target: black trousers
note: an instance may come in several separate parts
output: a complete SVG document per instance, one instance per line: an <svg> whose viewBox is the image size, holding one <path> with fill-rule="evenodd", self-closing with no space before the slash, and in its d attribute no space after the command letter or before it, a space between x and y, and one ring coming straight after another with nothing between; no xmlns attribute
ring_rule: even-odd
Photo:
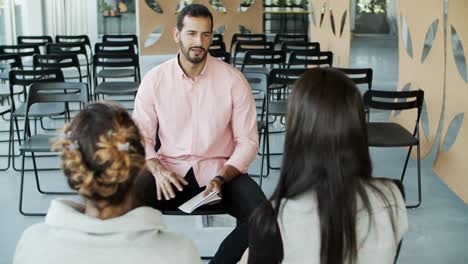
<svg viewBox="0 0 468 264"><path fill-rule="evenodd" d="M229 214L237 219L237 225L233 231L224 239L211 262L218 264L226 264L237 263L248 246L248 220L253 211L260 204L266 201L266 197L255 181L250 178L247 174L243 174L224 184L222 192L222 200L220 204L214 205L206 205L203 207L222 208ZM150 206L162 211L167 210L178 210L179 206L191 198L205 189L205 187L201 188L196 181L191 168L185 177L189 184L188 186L183 186L183 191L179 192L176 188L173 188L176 195L175 199L157 201L155 179L150 173L146 173L138 177L134 191L136 204ZM196 210L204 210L202 207Z"/></svg>

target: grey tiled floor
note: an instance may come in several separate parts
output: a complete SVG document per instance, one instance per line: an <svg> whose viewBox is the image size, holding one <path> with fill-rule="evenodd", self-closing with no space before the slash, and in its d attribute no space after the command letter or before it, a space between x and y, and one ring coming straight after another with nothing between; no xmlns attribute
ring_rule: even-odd
<svg viewBox="0 0 468 264"><path fill-rule="evenodd" d="M423 186L423 204L419 209L409 211L410 229L404 240L399 263L424 263L431 264L448 263L459 264L468 263L468 207L447 188L431 170L434 155L433 153L422 162ZM398 64L397 39L385 37L376 38L366 37L354 37L351 56L351 66L358 67L372 67L374 71L374 89L394 90L397 84ZM1 210L0 219L0 264L11 263L15 245L23 230L30 225L43 220L42 218L21 216L17 211L19 180L19 173L12 170L0 173L0 206ZM170 229L187 234L195 241L202 255L212 254L221 240L230 231L231 227L218 227L202 228L200 217L167 217L166 221ZM402 149L376 149L372 148L371 153L374 165L374 175L385 177L399 177L405 154ZM38 194L35 189L32 174L28 174L28 178L26 186L26 202L28 210L36 210L45 211L52 197ZM59 172L44 172L41 176L46 188L51 189L65 188L65 182ZM405 184L409 202L415 200L415 163L410 161ZM153 66L168 58L168 55L142 58L143 73ZM269 196L273 190L278 178L278 171L273 171L272 175L264 180L263 190ZM281 138L274 138L273 142L275 150L281 150ZM225 219L214 219L215 225L229 225L230 221ZM386 119L385 114L376 112L371 118ZM258 159L251 168L252 173L258 171ZM6 145L0 143L0 152L6 151ZM56 161L50 160L43 163L47 165L53 165ZM273 161L278 165L281 158L275 157ZM0 158L0 166L4 164L4 158Z"/></svg>

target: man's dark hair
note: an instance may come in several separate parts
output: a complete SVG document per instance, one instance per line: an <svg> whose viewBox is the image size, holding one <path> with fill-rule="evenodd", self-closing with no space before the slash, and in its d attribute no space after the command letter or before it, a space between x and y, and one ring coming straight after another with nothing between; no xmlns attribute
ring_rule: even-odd
<svg viewBox="0 0 468 264"><path fill-rule="evenodd" d="M181 31L184 25L183 24L183 20L185 16L198 17L206 17L210 18L211 24L211 32L213 29L213 18L212 14L206 6L199 4L190 4L183 8L179 14L177 18L177 28L180 32Z"/></svg>

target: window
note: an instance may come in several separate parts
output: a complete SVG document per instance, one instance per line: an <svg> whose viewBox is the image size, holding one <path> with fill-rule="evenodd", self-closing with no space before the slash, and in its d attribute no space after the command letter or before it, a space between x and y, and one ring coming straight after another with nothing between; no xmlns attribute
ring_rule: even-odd
<svg viewBox="0 0 468 264"><path fill-rule="evenodd" d="M113 34L136 34L136 25L135 4L135 0L98 0L98 35Z"/></svg>

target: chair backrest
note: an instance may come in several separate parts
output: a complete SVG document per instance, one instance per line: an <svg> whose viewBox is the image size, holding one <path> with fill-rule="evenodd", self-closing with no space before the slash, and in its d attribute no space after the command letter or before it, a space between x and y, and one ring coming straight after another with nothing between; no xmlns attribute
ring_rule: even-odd
<svg viewBox="0 0 468 264"><path fill-rule="evenodd" d="M284 51L266 50L248 50L245 54L241 69L243 72L246 66L269 66L269 68L273 68L275 64L279 67L283 67L286 61L286 54Z"/></svg>
<svg viewBox="0 0 468 264"><path fill-rule="evenodd" d="M298 50L290 53L289 61L288 62L288 66L301 65L299 66L307 67L311 66L320 67L326 65L329 67L332 67L333 61L333 53L329 51L321 52L323 51L303 50Z"/></svg>
<svg viewBox="0 0 468 264"><path fill-rule="evenodd" d="M89 65L90 59L88 56L88 53L86 48L86 44L78 42L71 42L69 43L65 42L61 42L63 43L58 43L48 44L46 47L46 54L64 54L71 55L84 56L87 65Z"/></svg>
<svg viewBox="0 0 468 264"><path fill-rule="evenodd" d="M21 57L27 57L32 56L35 54L40 54L40 51L39 46L32 44L22 44L20 45L1 45L0 48L0 55L3 54L13 54L18 55Z"/></svg>
<svg viewBox="0 0 468 264"><path fill-rule="evenodd" d="M320 51L320 44L317 42L284 42L282 45L282 50L283 50L288 53L299 50L307 50Z"/></svg>
<svg viewBox="0 0 468 264"><path fill-rule="evenodd" d="M208 51L210 52L213 51L217 52L221 51L226 52L226 50L225 43L223 41L219 40L215 41L213 41L209 47Z"/></svg>
<svg viewBox="0 0 468 264"><path fill-rule="evenodd" d="M336 69L343 72L344 73L357 85L362 84L366 84L368 89L368 90L372 89L373 74L373 70L370 68L334 68Z"/></svg>
<svg viewBox="0 0 468 264"><path fill-rule="evenodd" d="M125 53L121 54L111 53L96 53L93 57L93 66L94 68L99 67L120 68L129 67L139 67L139 62L138 57L136 54L132 53Z"/></svg>
<svg viewBox="0 0 468 264"><path fill-rule="evenodd" d="M130 34L112 35L107 34L103 36L102 41L104 43L115 42L113 43L132 44L134 47L134 49L137 55L139 52L138 37L134 34Z"/></svg>
<svg viewBox="0 0 468 264"><path fill-rule="evenodd" d="M231 39L231 44L230 49L231 55L233 52L233 48L237 43L239 41L251 40L252 41L261 41L266 42L267 40L266 35L264 34L249 34L237 33L233 35Z"/></svg>
<svg viewBox="0 0 468 264"><path fill-rule="evenodd" d="M60 82L64 82L64 77L62 71L59 69L47 69L45 70L10 70L9 75L9 80L10 98L14 99L13 98L14 90L14 86L21 86L25 87L35 83ZM15 111L15 100L11 100L11 107L12 111Z"/></svg>
<svg viewBox="0 0 468 264"><path fill-rule="evenodd" d="M59 69L45 69L41 70L11 70L9 73L9 82L10 86L19 85L24 86L28 86L34 83L53 82L64 82L64 77L62 71Z"/></svg>
<svg viewBox="0 0 468 264"><path fill-rule="evenodd" d="M274 43L265 41L266 40L238 40L236 44L234 49L234 53L231 52L233 59L233 63L236 64L236 59L239 54L240 53L244 53L251 50L274 50Z"/></svg>
<svg viewBox="0 0 468 264"><path fill-rule="evenodd" d="M235 46L234 51L235 54L241 52L245 52L249 50L260 49L268 49L273 50L274 48L274 43L265 41L266 40L238 40Z"/></svg>
<svg viewBox="0 0 468 264"><path fill-rule="evenodd" d="M22 44L27 44L36 45L40 47L43 47L47 45L45 44L52 43L53 43L53 40L51 36L47 36L45 35L43 36L18 36L17 39L17 43L21 45Z"/></svg>
<svg viewBox="0 0 468 264"><path fill-rule="evenodd" d="M289 42L308 42L308 36L304 34L276 34L274 41L275 44L281 44Z"/></svg>
<svg viewBox="0 0 468 264"><path fill-rule="evenodd" d="M371 90L367 90L364 94L363 98L365 107L383 110L390 110L399 111L404 110L417 109L416 126L413 135L416 135L417 129L421 114L424 100L424 90L404 91L393 91Z"/></svg>
<svg viewBox="0 0 468 264"><path fill-rule="evenodd" d="M225 51L213 51L209 50L210 55L223 61L229 64L230 64L231 56L229 52Z"/></svg>
<svg viewBox="0 0 468 264"><path fill-rule="evenodd" d="M56 68L60 69L71 68L75 68L78 73L79 82L82 82L82 78L81 69L78 58L77 54L56 54L40 55L36 54L33 58L33 68L36 69L40 68L41 69L51 69Z"/></svg>
<svg viewBox="0 0 468 264"><path fill-rule="evenodd" d="M268 76L268 87L272 86L273 85L291 85L302 76L302 74L308 70L307 68L296 68L292 69L275 69L271 70Z"/></svg>
<svg viewBox="0 0 468 264"><path fill-rule="evenodd" d="M94 53L98 53L117 54L136 54L135 51L134 45L130 42L104 42L102 43L96 43Z"/></svg>
<svg viewBox="0 0 468 264"><path fill-rule="evenodd" d="M213 34L213 38L212 40L213 42L218 41L224 42L224 39L222 34L216 33L218 34Z"/></svg>
<svg viewBox="0 0 468 264"><path fill-rule="evenodd" d="M88 91L87 84L83 83L73 82L51 82L47 83L35 83L30 86L30 91L27 100L27 109L29 109L33 104L38 103L48 103L73 102L80 103L83 105L88 102Z"/></svg>
<svg viewBox="0 0 468 264"><path fill-rule="evenodd" d="M85 50L90 53L88 54L87 52L87 58L88 56L92 56L92 48L90 40L88 36L86 35L73 35L69 36L61 35L57 35L55 38L55 42L58 43L80 43L85 45Z"/></svg>
<svg viewBox="0 0 468 264"><path fill-rule="evenodd" d="M43 103L67 103L67 107L69 103L79 103L80 108L85 105L88 101L88 89L87 84L83 83L63 82L51 82L47 83L35 83L31 84L28 97L26 103L26 109L24 126L25 139L27 135L31 135L29 127L29 112L31 108L34 104Z"/></svg>
<svg viewBox="0 0 468 264"><path fill-rule="evenodd" d="M2 54L4 55L0 55L0 65L1 69L5 70L16 69L22 69L23 67L22 63L21 58L19 55L11 54ZM8 78L9 77L5 78L8 79Z"/></svg>

